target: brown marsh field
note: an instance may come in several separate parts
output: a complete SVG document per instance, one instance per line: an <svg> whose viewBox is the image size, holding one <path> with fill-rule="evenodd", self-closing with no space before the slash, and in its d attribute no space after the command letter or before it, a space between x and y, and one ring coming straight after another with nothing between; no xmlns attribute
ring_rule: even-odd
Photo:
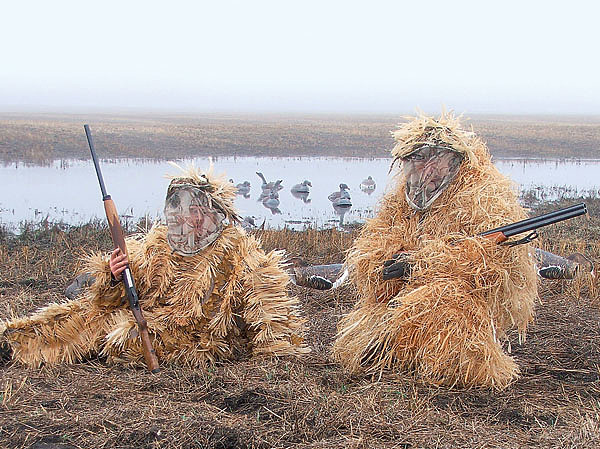
<svg viewBox="0 0 600 449"><path fill-rule="evenodd" d="M108 366L98 358L74 365L31 369L12 364L0 366L0 447L48 449L99 448L538 448L600 448L600 311L598 278L587 277L577 281L540 281L536 321L529 329L527 341L520 345L514 335L510 339L513 354L522 370L521 377L503 391L451 389L424 384L409 372L385 372L381 378L349 376L329 357L338 319L351 308L357 297L351 286L321 293L290 285L290 292L300 298L307 321L307 340L313 352L302 360L242 360L214 365L204 371L165 365L158 375L151 375L145 370ZM74 227L43 222L23 225L19 236L0 229L0 319L26 314L50 302L63 300L63 290L78 269L78 259L85 252L111 249L110 235L102 222ZM310 263L340 262L358 230L349 233L336 230L257 231L266 249L284 248L290 256L301 256ZM590 214L542 229L543 248L565 255L578 251L590 257L597 266L600 262L600 199L588 200ZM539 204L531 213L536 215L568 204Z"/></svg>
<svg viewBox="0 0 600 449"><path fill-rule="evenodd" d="M186 115L98 115L16 114L0 113L0 162L7 163L17 161L36 164L45 164L58 159L89 159L83 124L90 124L96 144L105 158L135 158L166 159L214 156L327 156L350 157L387 157L393 143L390 134L403 119L403 115L228 115L222 114ZM600 116L465 116L463 121L484 138L494 156L511 157L600 158Z"/></svg>
<svg viewBox="0 0 600 449"><path fill-rule="evenodd" d="M351 285L323 293L290 285L290 293L300 298L307 321L307 341L313 352L304 359L247 360L213 365L205 371L165 365L158 376L139 370L106 365L100 358L73 365L32 369L8 363L0 367L0 448L68 449L81 448L541 448L600 448L600 280L588 277L575 281L540 281L536 318L523 345L512 335L509 343L522 372L520 378L502 392L483 389L461 390L424 384L410 372L386 372L379 378L347 375L329 356L338 320L357 300ZM0 161L44 164L57 159L89 159L83 124L88 122L104 158L128 157L166 159L201 156L334 156L387 157L392 144L389 133L402 118L398 116L230 116L220 115L159 117L26 115L0 115ZM102 221L76 226L43 222L22 224L18 236L0 226L0 320L25 315L51 302L62 301L64 289L77 271L82 254L112 248L108 230ZM600 117L485 117L468 120L497 156L599 158ZM335 230L256 230L267 249L284 249L290 257L300 256L310 263L340 262L359 229L346 232ZM587 199L589 215L543 229L541 246L560 255L581 252L600 265L600 199ZM574 202L536 204L531 215L568 205Z"/></svg>

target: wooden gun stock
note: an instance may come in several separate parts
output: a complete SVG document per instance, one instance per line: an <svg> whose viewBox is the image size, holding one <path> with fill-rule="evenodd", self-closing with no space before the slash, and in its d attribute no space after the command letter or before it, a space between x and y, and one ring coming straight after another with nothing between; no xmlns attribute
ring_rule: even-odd
<svg viewBox="0 0 600 449"><path fill-rule="evenodd" d="M121 226L119 216L114 202L108 194L108 198L103 199L104 207L110 230L112 239L116 250L117 246L123 254L127 255L128 260L129 256L124 238L124 234Z"/></svg>
<svg viewBox="0 0 600 449"><path fill-rule="evenodd" d="M139 304L139 299L129 265L128 264L122 274L124 284L130 307L138 326L138 330L142 343L143 355L147 366L152 373L158 373L160 370L157 357L149 336L147 324ZM115 204L111 198L106 192L98 161L93 144L91 133L88 125L84 125L85 131L103 196L104 207L115 249L119 248L123 254L129 258L123 231Z"/></svg>
<svg viewBox="0 0 600 449"><path fill-rule="evenodd" d="M483 235L484 237L489 239L498 244L504 242L509 239L508 238L504 233L500 231L495 232Z"/></svg>

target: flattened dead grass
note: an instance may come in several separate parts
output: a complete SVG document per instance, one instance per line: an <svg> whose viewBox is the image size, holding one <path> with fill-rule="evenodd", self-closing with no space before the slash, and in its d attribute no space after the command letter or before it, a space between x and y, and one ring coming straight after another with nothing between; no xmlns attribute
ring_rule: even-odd
<svg viewBox="0 0 600 449"><path fill-rule="evenodd" d="M422 384L409 373L385 373L381 379L347 375L329 356L338 318L350 309L356 296L351 287L331 292L311 291L292 286L292 294L299 296L308 319L308 343L314 350L305 360L248 360L214 365L206 371L165 367L159 375L149 375L146 370L107 366L98 358L77 365L29 369L14 365L0 366L0 447L15 448L342 448L588 448L600 446L600 314L596 295L582 284L579 299L573 284L562 281L542 282L540 292L541 300L536 309L536 321L529 327L527 341L519 346L516 335L510 335L512 351L523 373L519 379L503 391L450 389ZM102 226L48 230L31 227L29 236L18 238L3 234L0 238L0 317L6 318L12 313L26 314L60 296L77 264L68 254L111 246ZM285 248L311 262L336 262L350 243L353 235L331 231L309 231L303 233L266 231L261 235L266 249ZM590 213L585 229L573 228L568 222L543 229L544 248L557 252L583 248L596 264L600 263L600 201L588 202ZM553 204L531 212L538 214L567 204ZM598 279L592 281L591 288L598 290Z"/></svg>

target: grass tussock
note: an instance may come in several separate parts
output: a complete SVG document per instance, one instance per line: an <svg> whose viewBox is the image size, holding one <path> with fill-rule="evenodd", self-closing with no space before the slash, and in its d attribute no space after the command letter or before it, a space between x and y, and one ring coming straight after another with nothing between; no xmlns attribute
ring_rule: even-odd
<svg viewBox="0 0 600 449"><path fill-rule="evenodd" d="M29 369L13 364L0 366L0 447L21 448L298 448L476 448L546 448L550 447L587 448L600 446L600 332L599 287L597 278L579 282L547 281L540 282L540 303L536 305L536 321L530 326L526 341L519 346L517 335L509 335L511 351L521 368L521 377L503 391L450 389L422 384L408 372L385 372L381 378L348 375L332 360L330 350L340 316L350 310L357 295L351 286L331 292L312 291L289 286L300 299L308 322L307 343L314 349L306 359L243 360L233 363L218 363L205 370L166 367L156 376L144 370L107 365L99 358L75 365ZM98 249L109 250L111 246L107 228L99 222L77 227L45 223L24 225L22 234L0 233L0 318L26 314L60 297L77 268L79 255ZM312 263L339 262L355 236L333 230L281 231L257 231L266 249L281 248ZM600 262L600 200L588 201L590 215L541 229L543 248L564 255L576 250L587 255L597 266ZM540 204L530 211L533 216L568 204Z"/></svg>

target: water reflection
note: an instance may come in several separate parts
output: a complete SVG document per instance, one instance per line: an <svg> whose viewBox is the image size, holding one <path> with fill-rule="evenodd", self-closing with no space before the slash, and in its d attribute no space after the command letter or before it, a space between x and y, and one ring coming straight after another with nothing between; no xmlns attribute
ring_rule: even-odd
<svg viewBox="0 0 600 449"><path fill-rule="evenodd" d="M226 173L227 177L237 181L236 205L241 216L252 217L255 222L270 227L288 226L298 229L308 226L325 226L329 223L343 223L361 222L373 215L379 199L394 181L388 174L390 159L328 158L213 158L215 173ZM39 220L44 218L71 223L82 223L94 218L104 219L103 203L91 161L68 161L62 160L43 167L20 164L11 164L0 168L0 223L17 224L24 220ZM131 160L113 161L102 160L102 165L106 186L124 220L132 223L147 214L152 221L161 216L168 180L164 174L176 174L168 162ZM531 161L495 160L496 165L501 172L511 177L532 200L545 200L598 194L600 161ZM198 167L209 167L209 158L177 161L182 167L191 162ZM333 193L339 194L339 200L348 200L335 204L328 196ZM295 189L306 182L310 178L306 194ZM284 184L293 185L284 195L282 191ZM335 171L314 169L321 167L334 167ZM260 178L260 183L250 181L256 176ZM373 188L367 188L369 179L373 181ZM351 189L347 186L361 187Z"/></svg>
<svg viewBox="0 0 600 449"><path fill-rule="evenodd" d="M339 225L340 227L344 225L344 218L346 213L350 210L352 206L351 203L347 202L343 202L342 204L337 204L333 203L332 206L334 210L335 214L339 216Z"/></svg>
<svg viewBox="0 0 600 449"><path fill-rule="evenodd" d="M269 210L270 210L273 215L281 214L281 210L279 208L280 203L279 196L276 190L271 190L266 197L264 197L265 191L261 194L263 206Z"/></svg>
<svg viewBox="0 0 600 449"><path fill-rule="evenodd" d="M310 200L312 199L308 198L310 194L309 192L299 192L292 190L291 193L293 197L301 200L305 203L309 203L312 201Z"/></svg>

